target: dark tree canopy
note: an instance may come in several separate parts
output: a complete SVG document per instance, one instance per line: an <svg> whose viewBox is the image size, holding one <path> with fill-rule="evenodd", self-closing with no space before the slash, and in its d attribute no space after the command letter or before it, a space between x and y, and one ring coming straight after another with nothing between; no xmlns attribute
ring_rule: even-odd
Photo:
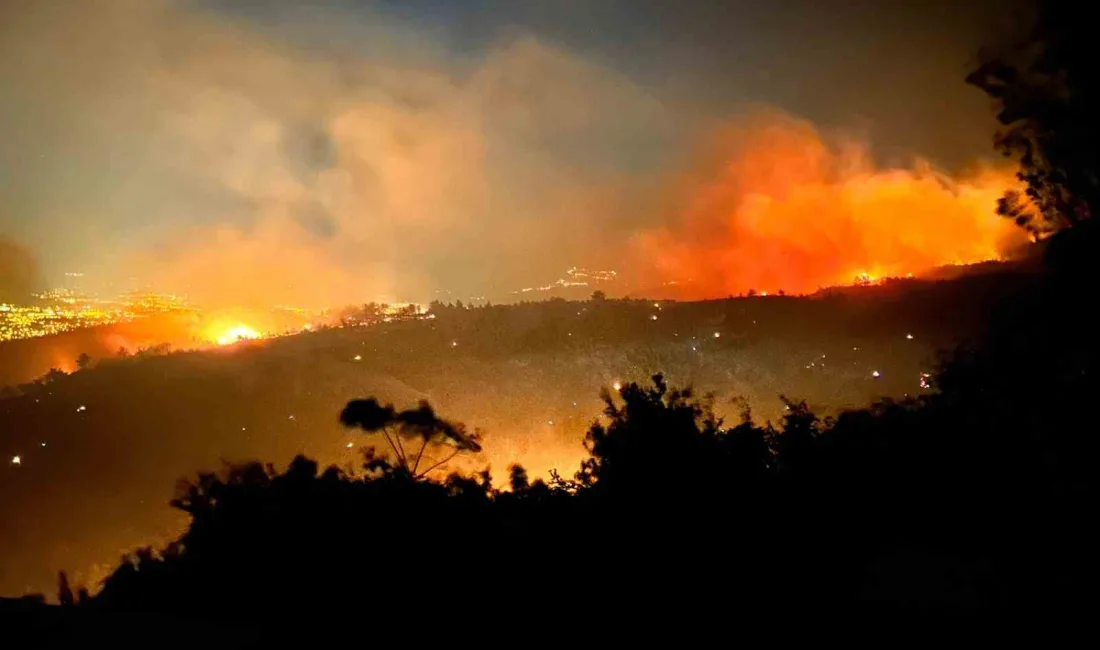
<svg viewBox="0 0 1100 650"><path fill-rule="evenodd" d="M1003 46L982 51L979 65L966 80L986 92L995 102L998 120L1004 125L994 144L1005 155L1020 163L1019 177L1026 185L1026 192L1009 192L1000 202L999 211L1039 238L1090 219L1100 207L1100 134L1097 60L1100 56L1095 37L1095 21L1086 3L1057 0L1039 3L1032 23L1024 33Z"/></svg>

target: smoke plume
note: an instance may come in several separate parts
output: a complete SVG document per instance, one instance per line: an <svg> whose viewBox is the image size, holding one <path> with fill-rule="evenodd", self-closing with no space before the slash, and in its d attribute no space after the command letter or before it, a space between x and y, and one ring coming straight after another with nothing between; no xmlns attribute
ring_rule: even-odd
<svg viewBox="0 0 1100 650"><path fill-rule="evenodd" d="M1006 229L991 213L1005 178L991 171L965 180L944 178L928 166L876 171L864 146L830 142L804 121L772 114L741 119L716 132L692 99L641 83L570 48L518 31L503 32L477 52L457 52L425 32L366 8L355 14L355 40L328 45L338 14L293 21L293 36L184 0L93 0L77 3L19 0L0 8L0 102L6 112L0 128L13 153L0 152L0 167L16 170L15 182L0 187L0 197L33 238L49 271L80 271L118 289L138 284L187 294L205 306L329 306L369 300L508 295L516 288L551 281L572 265L609 268L645 281L695 280L702 296L750 289L804 291L862 274L914 273L937 264L995 258ZM693 141L709 143L685 169Z"/></svg>
<svg viewBox="0 0 1100 650"><path fill-rule="evenodd" d="M805 293L827 286L850 283L858 277L876 278L918 275L939 266L1000 259L1025 240L1020 230L994 213L995 200L1016 183L1012 170L985 167L960 178L951 178L922 160L907 168L878 169L863 142L843 137L826 138L808 122L774 111L758 111L713 136L698 157L697 166L671 185L669 217L665 225L642 233L634 241L638 266L649 270L648 282L682 283L692 297L713 297L750 291Z"/></svg>
<svg viewBox="0 0 1100 650"><path fill-rule="evenodd" d="M7 302L23 303L27 301L31 293L41 288L37 262L33 255L24 247L17 243L0 237L0 303Z"/></svg>

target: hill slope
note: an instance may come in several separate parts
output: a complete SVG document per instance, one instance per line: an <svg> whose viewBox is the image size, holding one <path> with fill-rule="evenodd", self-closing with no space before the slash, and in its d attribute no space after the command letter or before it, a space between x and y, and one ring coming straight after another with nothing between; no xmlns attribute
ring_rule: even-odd
<svg viewBox="0 0 1100 650"><path fill-rule="evenodd" d="M538 477L555 467L570 475L582 456L582 433L601 409L598 392L616 381L641 379L662 371L673 385L691 384L715 395L718 412L736 417L735 396L745 396L760 420L781 415L780 392L825 412L864 405L875 397L920 393L920 374L932 368L938 352L977 332L994 302L1027 278L1007 271L941 282L907 281L804 298L775 297L655 304L651 301L547 302L475 309L441 308L434 319L322 331L214 350L102 361L97 367L17 389L0 402L0 490L21 498L0 502L0 557L0 594L18 595L29 590L52 590L57 569L69 569L77 581L96 581L130 548L173 538L185 520L167 506L175 479L219 466L222 460L264 459L281 465L301 451L325 463L358 466L365 439L340 428L335 418L347 399L371 395L403 407L428 398L442 415L486 430L485 452L470 463L491 465L499 479L510 461L519 461Z"/></svg>

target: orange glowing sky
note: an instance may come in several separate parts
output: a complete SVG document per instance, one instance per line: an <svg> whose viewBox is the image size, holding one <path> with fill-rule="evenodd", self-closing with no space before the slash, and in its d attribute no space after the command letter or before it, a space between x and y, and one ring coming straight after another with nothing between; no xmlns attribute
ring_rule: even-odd
<svg viewBox="0 0 1100 650"><path fill-rule="evenodd" d="M964 85L965 70L998 8L989 0L981 12L942 0L877 7L798 2L764 12L750 3L680 2L611 3L599 17L583 3L552 3L565 22L502 0L489 12L422 0L455 22L425 25L362 3L320 0L298 14L297 3L101 0L85 3L0 3L0 96L12 119L0 120L0 167L17 174L0 186L0 238L23 262L0 264L0 293L79 271L116 290L131 283L186 295L204 307L336 306L379 299L425 302L437 297L508 296L519 287L544 285L572 266L617 270L645 282L695 279L701 297L749 289L806 291L866 273L916 272L936 264L992 258L1001 250L1004 227L991 213L1007 174L995 171L949 180L921 164L878 168L870 161L925 156L956 169L969 159L992 156L993 118L982 93ZM866 138L843 140L834 128L855 129Z"/></svg>
<svg viewBox="0 0 1100 650"><path fill-rule="evenodd" d="M1011 169L984 168L961 178L952 178L920 160L905 168L878 168L872 163L866 147L859 141L825 137L809 123L773 110L749 116L712 138L694 170L674 185L673 215L665 225L642 233L634 240L637 263L661 281L689 282L694 297L711 297L756 290L807 293L826 286L851 283L861 273L877 278L917 275L943 265L973 263L1001 258L1027 241L1021 231L995 213L996 199L1016 182Z"/></svg>

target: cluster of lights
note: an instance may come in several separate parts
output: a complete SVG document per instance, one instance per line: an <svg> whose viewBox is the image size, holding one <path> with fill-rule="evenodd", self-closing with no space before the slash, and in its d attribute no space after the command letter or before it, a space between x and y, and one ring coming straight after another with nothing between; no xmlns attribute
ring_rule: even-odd
<svg viewBox="0 0 1100 650"><path fill-rule="evenodd" d="M537 287L526 287L511 293L518 294L533 292L544 292L562 288L589 286L593 282L608 282L616 279L617 274L614 270L606 271L581 269L574 267L567 270L565 278L560 278L546 285Z"/></svg>
<svg viewBox="0 0 1100 650"><path fill-rule="evenodd" d="M92 296L84 296L67 289L54 289L33 296L46 304L40 305L0 304L0 341L42 337L79 329L128 322L148 315L189 309L184 299L178 296L154 294L129 294L113 301Z"/></svg>

